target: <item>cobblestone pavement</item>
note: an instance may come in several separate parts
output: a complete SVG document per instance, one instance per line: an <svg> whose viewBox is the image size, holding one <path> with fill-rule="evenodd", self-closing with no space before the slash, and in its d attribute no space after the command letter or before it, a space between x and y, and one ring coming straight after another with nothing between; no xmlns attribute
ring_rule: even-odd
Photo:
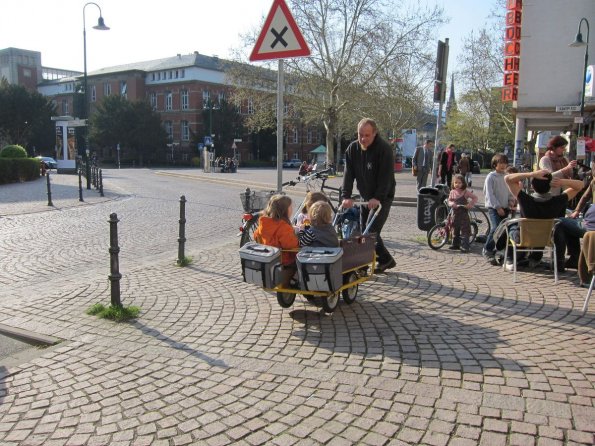
<svg viewBox="0 0 595 446"><path fill-rule="evenodd" d="M397 259L398 267L361 285L354 305L340 304L335 314L325 315L318 306L298 297L292 309L281 309L273 296L242 282L235 236L241 211L238 194L245 186L256 187L276 182L269 171L205 175L192 171L159 172L140 170L105 171L106 199L82 206L67 200L59 210L36 210L34 202L7 204L4 186L0 187L0 323L63 339L63 345L17 366L0 367L0 445L258 445L351 445L593 445L595 429L595 307L583 317L580 311L585 294L574 272L563 273L557 286L548 270L523 270L514 285L510 274L483 262L478 244L469 255L429 249L415 225L415 208L394 207L382 236ZM95 302L109 303L108 215L117 211L121 241L122 301L142 308L138 320L118 325L83 314ZM186 269L173 266L177 250L178 198L183 192L187 199L187 253L195 259ZM33 194L28 185L14 185L12 196ZM410 177L396 180L403 191L410 187Z"/></svg>

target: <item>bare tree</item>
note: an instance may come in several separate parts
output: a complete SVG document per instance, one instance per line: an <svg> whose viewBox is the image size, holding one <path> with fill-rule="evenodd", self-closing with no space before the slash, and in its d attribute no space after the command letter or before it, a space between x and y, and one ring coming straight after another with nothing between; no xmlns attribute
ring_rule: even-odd
<svg viewBox="0 0 595 446"><path fill-rule="evenodd" d="M357 120L365 115L374 118L384 127L391 130L398 130L400 126L408 124L412 108L424 105L423 92L431 82L433 74L432 55L434 48L431 30L444 21L441 8L396 9L393 4L384 0L288 0L289 6L312 52L311 57L287 60L286 64L290 88L291 100L306 122L323 123L326 131L327 161L334 163L334 137L339 138L346 132L350 135L354 133ZM247 45L255 40L255 34L245 40Z"/></svg>

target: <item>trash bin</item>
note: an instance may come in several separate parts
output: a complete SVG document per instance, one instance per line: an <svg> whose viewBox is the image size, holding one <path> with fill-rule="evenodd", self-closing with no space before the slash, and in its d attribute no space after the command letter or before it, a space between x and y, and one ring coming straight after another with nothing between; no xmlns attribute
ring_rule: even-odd
<svg viewBox="0 0 595 446"><path fill-rule="evenodd" d="M442 203L444 199L444 192L434 187L423 187L418 190L417 211L417 224L419 229L425 231L429 230L436 224L435 219L435 211L438 205Z"/></svg>

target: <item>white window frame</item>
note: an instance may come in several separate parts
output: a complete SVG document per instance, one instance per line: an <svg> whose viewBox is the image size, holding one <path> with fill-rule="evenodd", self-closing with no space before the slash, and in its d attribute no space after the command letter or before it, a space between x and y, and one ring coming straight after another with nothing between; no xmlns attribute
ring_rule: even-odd
<svg viewBox="0 0 595 446"><path fill-rule="evenodd" d="M181 120L181 139L184 141L189 141L190 139L190 135L189 122L185 120Z"/></svg>
<svg viewBox="0 0 595 446"><path fill-rule="evenodd" d="M96 102L97 98L96 85L91 85L91 102Z"/></svg>
<svg viewBox="0 0 595 446"><path fill-rule="evenodd" d="M166 99L165 110L170 111L172 110L173 106L173 94L171 91L167 91L169 92L166 92Z"/></svg>
<svg viewBox="0 0 595 446"><path fill-rule="evenodd" d="M189 91L187 90L182 90L180 94L181 102L181 109L184 110L188 110L189 108Z"/></svg>
<svg viewBox="0 0 595 446"><path fill-rule="evenodd" d="M110 96L112 91L111 87L111 83L107 82L108 83L104 83L104 96Z"/></svg>

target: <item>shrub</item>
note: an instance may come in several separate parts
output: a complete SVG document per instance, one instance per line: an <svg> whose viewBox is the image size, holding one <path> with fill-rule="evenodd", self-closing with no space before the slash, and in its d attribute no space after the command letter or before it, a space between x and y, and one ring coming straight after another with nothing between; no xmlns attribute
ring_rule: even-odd
<svg viewBox="0 0 595 446"><path fill-rule="evenodd" d="M40 163L38 159L34 158L4 158L0 157L0 184L3 184L34 180L40 176Z"/></svg>
<svg viewBox="0 0 595 446"><path fill-rule="evenodd" d="M27 158L27 152L22 146L18 145L6 145L0 152L0 158Z"/></svg>
<svg viewBox="0 0 595 446"><path fill-rule="evenodd" d="M200 165L200 158L198 157L194 157L191 159L191 163L193 167L199 167Z"/></svg>

